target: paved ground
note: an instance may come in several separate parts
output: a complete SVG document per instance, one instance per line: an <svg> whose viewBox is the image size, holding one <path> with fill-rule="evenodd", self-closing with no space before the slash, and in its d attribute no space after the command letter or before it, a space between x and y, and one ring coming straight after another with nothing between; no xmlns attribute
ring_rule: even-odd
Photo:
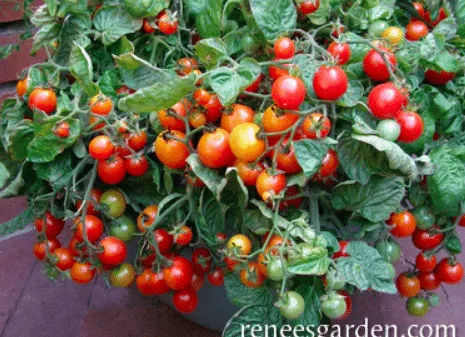
<svg viewBox="0 0 465 337"><path fill-rule="evenodd" d="M169 337L177 336L204 337L219 337L218 333L209 331L192 324L164 305L154 300L148 300L129 289L106 289L101 279L87 286L78 286L69 281L52 283L42 273L42 265L35 260L32 251L35 233L28 232L0 242L0 337L49 337L53 336L112 337L144 336ZM465 324L463 320L465 284L453 287L446 287L449 297L449 303L445 300L440 308L433 309L425 318L419 319L409 317L404 310L404 301L397 297L370 293L357 296L354 300L354 311L350 318L342 324L352 324L363 323L366 316L372 324L396 324L399 328L399 332L406 333L410 324L456 324L458 337L465 334ZM21 198L12 200L0 200L0 224L17 213L25 204ZM465 263L465 255L460 257ZM412 245L406 240L406 246ZM398 270L405 269L400 265Z"/></svg>

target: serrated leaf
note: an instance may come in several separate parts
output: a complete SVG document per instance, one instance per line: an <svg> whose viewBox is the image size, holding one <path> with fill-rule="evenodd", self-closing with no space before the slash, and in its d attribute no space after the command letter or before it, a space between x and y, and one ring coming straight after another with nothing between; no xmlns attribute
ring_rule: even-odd
<svg viewBox="0 0 465 337"><path fill-rule="evenodd" d="M306 254L305 258L300 259L296 261L290 261L290 264L288 266L288 272L298 275L315 275L320 276L326 274L331 263L331 261L328 256L328 251L321 247L315 247L310 253Z"/></svg>
<svg viewBox="0 0 465 337"><path fill-rule="evenodd" d="M215 196L211 194L208 190L203 190L200 202L198 218L198 228L202 239L210 246L214 246L218 244L216 234L224 231L225 227L225 218L221 208L221 204L216 200Z"/></svg>
<svg viewBox="0 0 465 337"><path fill-rule="evenodd" d="M223 56L228 55L225 43L221 39L217 38L211 38L207 39L203 39L195 44L195 53L202 63L208 70L216 65L218 60Z"/></svg>
<svg viewBox="0 0 465 337"><path fill-rule="evenodd" d="M279 35L291 29L295 28L297 20L297 15L294 3L290 0L250 0L251 11L254 17L255 21L267 40L273 41L279 37Z"/></svg>
<svg viewBox="0 0 465 337"><path fill-rule="evenodd" d="M73 173L71 166L71 155L67 152L61 155L57 156L54 161L50 163L36 164L35 165L36 172L38 177L48 182L56 192L66 186L72 177Z"/></svg>
<svg viewBox="0 0 465 337"><path fill-rule="evenodd" d="M65 66L68 64L72 47L73 49L74 42L85 36L86 30L90 29L91 25L91 17L87 14L81 14L77 15L70 15L65 18L63 22L62 27L58 39L59 46L57 51L54 57L55 63Z"/></svg>
<svg viewBox="0 0 465 337"><path fill-rule="evenodd" d="M84 48L75 42L71 49L70 58L69 60L70 64L70 70L72 74L88 95L91 96L98 94L99 90L97 86L93 83L93 68L92 61Z"/></svg>
<svg viewBox="0 0 465 337"><path fill-rule="evenodd" d="M195 16L195 25L197 30L199 34L202 38L208 38L219 37L221 34L222 23L221 20L223 5L223 0L187 0L186 3L189 9Z"/></svg>
<svg viewBox="0 0 465 337"><path fill-rule="evenodd" d="M125 35L131 33L138 31L142 25L142 20L131 16L124 8L119 6L117 7L102 7L97 13L94 18L94 25L96 30L100 32L100 37L104 45L110 45Z"/></svg>
<svg viewBox="0 0 465 337"><path fill-rule="evenodd" d="M228 168L225 173L225 177L221 181L217 187L216 197L218 201L225 205L235 204L240 208L245 209L247 205L248 201L248 192L247 188L239 177L238 172L236 168Z"/></svg>
<svg viewBox="0 0 465 337"><path fill-rule="evenodd" d="M305 176L309 177L316 173L319 169L321 167L322 161L327 152L329 148L328 144L323 141L319 140L313 140L308 139L299 141L293 143L294 147L295 155L299 164L302 169Z"/></svg>
<svg viewBox="0 0 465 337"><path fill-rule="evenodd" d="M197 177L201 179L205 184L209 190L216 194L217 188L220 183L222 178L219 175L217 171L209 168L203 165L199 158L197 154L191 154L186 161L190 167Z"/></svg>
<svg viewBox="0 0 465 337"><path fill-rule="evenodd" d="M271 305L273 302L273 298L267 287L253 288L246 287L246 286L242 284L236 273L232 273L225 276L225 282L226 292L229 300L235 305L243 307L248 305L252 303L256 304L265 305Z"/></svg>

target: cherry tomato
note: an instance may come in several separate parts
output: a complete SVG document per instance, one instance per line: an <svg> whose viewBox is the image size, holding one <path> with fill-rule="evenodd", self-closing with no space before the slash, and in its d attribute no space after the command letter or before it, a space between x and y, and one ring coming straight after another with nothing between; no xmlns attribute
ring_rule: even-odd
<svg viewBox="0 0 465 337"><path fill-rule="evenodd" d="M310 139L319 139L327 137L331 129L331 123L329 119L320 113L313 113L305 118L302 126L302 130L306 137Z"/></svg>
<svg viewBox="0 0 465 337"><path fill-rule="evenodd" d="M75 262L72 267L70 271L70 275L72 280L77 283L80 284L87 284L91 282L95 275L96 271L94 267L88 262L80 263L82 262Z"/></svg>
<svg viewBox="0 0 465 337"><path fill-rule="evenodd" d="M108 236L100 241L99 246L103 251L97 255L99 259L103 265L112 266L121 264L125 259L127 255L127 249L126 245L123 241L116 237Z"/></svg>
<svg viewBox="0 0 465 337"><path fill-rule="evenodd" d="M127 86L124 85L120 87L116 90L117 95L127 95L135 93L135 90L132 89Z"/></svg>
<svg viewBox="0 0 465 337"><path fill-rule="evenodd" d="M291 186L287 188L285 195L285 199L282 200L279 206L280 206L280 210L286 209L289 207L299 208L303 202L303 198L296 198L295 196L299 194L300 193L299 189L295 186Z"/></svg>
<svg viewBox="0 0 465 337"><path fill-rule="evenodd" d="M421 289L427 291L432 291L438 289L441 283L441 281L436 273L432 272L420 272L418 276L418 278L420 282Z"/></svg>
<svg viewBox="0 0 465 337"><path fill-rule="evenodd" d="M204 283L204 273L202 272L200 272L194 269L194 272L191 279L190 284L189 286L196 291L198 291L203 287Z"/></svg>
<svg viewBox="0 0 465 337"><path fill-rule="evenodd" d="M255 164L251 163L247 163L240 160L236 160L234 164L238 171L238 174L246 186L255 186L257 180L259 175L264 169L264 167L262 163Z"/></svg>
<svg viewBox="0 0 465 337"><path fill-rule="evenodd" d="M192 58L185 57L178 60L177 64L179 68L177 71L179 75L184 76L188 75L198 68L198 62L193 58Z"/></svg>
<svg viewBox="0 0 465 337"><path fill-rule="evenodd" d="M282 76L286 76L289 75L289 70L290 64L281 64L278 66L271 65L269 68L269 76L275 81Z"/></svg>
<svg viewBox="0 0 465 337"><path fill-rule="evenodd" d="M165 280L163 271L156 273L149 269L145 269L143 273L136 277L136 285L141 294L146 295L160 295L168 293L170 290Z"/></svg>
<svg viewBox="0 0 465 337"><path fill-rule="evenodd" d="M417 19L411 19L409 23L406 28L406 39L412 41L417 41L424 37L429 33L429 29L427 25L424 22Z"/></svg>
<svg viewBox="0 0 465 337"><path fill-rule="evenodd" d="M92 243L95 243L101 236L103 234L104 228L103 222L97 217L92 215L86 215L84 223L85 230L87 235L87 239ZM76 229L75 236L77 240L81 242L84 240L83 235L83 226L81 221L81 217L75 218Z"/></svg>
<svg viewBox="0 0 465 337"><path fill-rule="evenodd" d="M186 288L175 292L173 296L173 303L176 309L180 312L185 314L192 313L197 308L198 302L198 297L194 289L190 288Z"/></svg>
<svg viewBox="0 0 465 337"><path fill-rule="evenodd" d="M346 319L351 314L352 310L352 300L349 293L347 291L343 290L338 290L337 293L342 296L343 296L346 304L346 310L344 314L339 318L337 319Z"/></svg>
<svg viewBox="0 0 465 337"><path fill-rule="evenodd" d="M229 166L233 164L235 159L234 155L230 147L230 134L225 129L217 128L212 132L206 132L200 139L197 148L197 153L202 163L206 166L212 168L220 168Z"/></svg>
<svg viewBox="0 0 465 337"><path fill-rule="evenodd" d="M123 214L126 208L126 201L124 196L119 189L110 189L103 193L100 199L100 204L106 206L105 213L106 215L113 218L117 218Z"/></svg>
<svg viewBox="0 0 465 337"><path fill-rule="evenodd" d="M376 37L381 37L381 34L389 27L389 23L387 21L383 20L378 20L374 21L369 25L368 30L369 34Z"/></svg>
<svg viewBox="0 0 465 337"><path fill-rule="evenodd" d="M381 120L378 124L376 129L378 133L379 136L384 139L392 141L396 141L399 137L401 131L400 126L395 120L385 119L386 120Z"/></svg>
<svg viewBox="0 0 465 337"><path fill-rule="evenodd" d="M300 105L302 104L305 98L306 94L305 84L300 78L289 75L285 75L280 77L273 83L271 92L272 98L274 102L279 108L283 109L294 110L298 110Z"/></svg>
<svg viewBox="0 0 465 337"><path fill-rule="evenodd" d="M158 158L163 164L172 169L180 169L184 168L186 164L186 160L189 155L189 149L183 142L177 139L185 140L186 135L179 131L173 130L171 131L165 131L159 134L154 144L154 149L156 154ZM178 139L169 138L171 137L179 138Z"/></svg>
<svg viewBox="0 0 465 337"><path fill-rule="evenodd" d="M54 238L61 233L64 227L64 221L63 219L59 219L55 217L48 211L45 214L45 234L48 239L52 239ZM44 219L43 217L41 218L37 218L35 221L35 225L37 232L42 233L44 226Z"/></svg>
<svg viewBox="0 0 465 337"><path fill-rule="evenodd" d="M198 104L203 106L207 104L212 97L212 96L207 90L202 88L203 89L197 89L194 93L193 97L194 99Z"/></svg>
<svg viewBox="0 0 465 337"><path fill-rule="evenodd" d="M295 54L295 45L293 41L290 38L286 37L282 37L278 39L277 39L274 44L274 52L276 57L280 59L287 59L292 58Z"/></svg>
<svg viewBox="0 0 465 337"><path fill-rule="evenodd" d="M245 91L250 92L257 92L259 88L261 83L264 76L263 74L260 74L256 79L250 86L245 89Z"/></svg>
<svg viewBox="0 0 465 337"><path fill-rule="evenodd" d="M347 246L349 243L349 241L348 241L343 240L339 241L339 250L333 254L332 258L335 259L337 259L341 257L348 257L349 255L346 251Z"/></svg>
<svg viewBox="0 0 465 337"><path fill-rule="evenodd" d="M166 13L159 18L158 25L160 32L161 32L166 35L171 35L177 32L178 28L178 20L174 18L170 15L170 14Z"/></svg>
<svg viewBox="0 0 465 337"><path fill-rule="evenodd" d="M438 276L441 281L447 284L457 284L461 282L464 276L464 269L461 263L452 261L446 258L442 259L435 269L435 272Z"/></svg>
<svg viewBox="0 0 465 337"><path fill-rule="evenodd" d="M196 248L193 252L192 256L192 260L194 267L195 270L198 270L204 273L209 271L211 267L212 261L212 257L210 252L207 248L201 247L200 248Z"/></svg>
<svg viewBox="0 0 465 337"><path fill-rule="evenodd" d="M308 15L313 13L317 11L320 5L320 4L319 0L304 0L304 1L300 3L299 8L301 12L305 15Z"/></svg>
<svg viewBox="0 0 465 337"><path fill-rule="evenodd" d="M392 45L396 45L400 44L403 40L404 39L404 35L403 30L398 27L392 26L385 29L382 34L381 37L388 40Z"/></svg>
<svg viewBox="0 0 465 337"><path fill-rule="evenodd" d="M69 137L70 133L70 127L69 123L65 122L61 122L63 123L58 124L54 130L54 134L58 137L61 138L65 138Z"/></svg>
<svg viewBox="0 0 465 337"><path fill-rule="evenodd" d="M230 238L228 242L227 247L228 250L237 252L238 255L248 255L251 253L252 249L252 243L250 239L246 236L242 234L236 234Z"/></svg>
<svg viewBox="0 0 465 337"><path fill-rule="evenodd" d="M171 249L172 248L174 243L174 239L172 235L168 233L165 229L156 229L154 232L154 236L155 240L158 244L158 247L161 253L168 253Z"/></svg>
<svg viewBox="0 0 465 337"><path fill-rule="evenodd" d="M234 155L240 160L246 162L252 162L256 160L260 155L262 155L266 148L264 140L260 139L257 135L261 128L257 125L252 123L244 123L237 126L232 130L229 141L230 143L230 147Z"/></svg>
<svg viewBox="0 0 465 337"><path fill-rule="evenodd" d="M345 315L348 310L347 306L346 297L339 294L335 292L331 292L322 299L321 306L321 310L328 318L333 319L341 319Z"/></svg>
<svg viewBox="0 0 465 337"><path fill-rule="evenodd" d="M347 63L350 59L351 55L351 51L350 47L348 43L342 43L332 42L328 47L327 49L329 53L333 56L339 65L343 65Z"/></svg>
<svg viewBox="0 0 465 337"><path fill-rule="evenodd" d="M436 266L437 264L437 259L435 255L428 257L427 258L423 252L417 256L416 261L416 267L422 272L432 272Z"/></svg>
<svg viewBox="0 0 465 337"><path fill-rule="evenodd" d="M425 81L430 84L439 86L447 84L450 81L455 77L455 73L443 71L439 72L437 72L431 69L428 69L425 73Z"/></svg>
<svg viewBox="0 0 465 337"><path fill-rule="evenodd" d="M423 120L421 116L415 112L411 111L403 111L397 115L396 120L399 125L401 130L398 140L402 142L409 143L413 142L420 138L423 133L424 129L424 124Z"/></svg>
<svg viewBox="0 0 465 337"><path fill-rule="evenodd" d="M144 18L143 21L142 30L147 34L153 34L156 30L156 26L153 18Z"/></svg>
<svg viewBox="0 0 465 337"><path fill-rule="evenodd" d="M257 288L261 286L264 282L265 278L259 271L257 262L249 262L246 268L242 269L239 274L241 282L246 286L250 288Z"/></svg>
<svg viewBox="0 0 465 337"><path fill-rule="evenodd" d="M401 249L399 244L395 241L391 239L387 239L389 240L381 240L376 243L375 247L378 251L383 259L388 262L391 263L395 263L400 257L401 253Z"/></svg>
<svg viewBox="0 0 465 337"><path fill-rule="evenodd" d="M383 58L376 50L372 49L365 56L363 60L363 69L367 75L369 77L373 80L380 82L383 82L389 80L389 71ZM383 53L390 65L397 66L397 61L396 56L387 49L383 47L377 48Z"/></svg>
<svg viewBox="0 0 465 337"><path fill-rule="evenodd" d="M221 120L221 128L225 130L230 133L235 127L241 124L246 123L253 123L254 119L254 111L249 107L245 105L239 104L234 104L231 113L223 113Z"/></svg>
<svg viewBox="0 0 465 337"><path fill-rule="evenodd" d="M57 104L57 98L56 94L53 89L41 88L35 88L29 96L28 103L30 109L33 110L37 109L42 111L46 113L46 114L50 114L55 111Z"/></svg>
<svg viewBox="0 0 465 337"><path fill-rule="evenodd" d="M189 122L192 127L197 128L198 128L206 124L208 122L204 113L198 111L194 111L189 117Z"/></svg>
<svg viewBox="0 0 465 337"><path fill-rule="evenodd" d="M224 283L224 274L222 269L220 268L215 268L215 269L209 272L208 275L208 279L210 283L214 286L222 286Z"/></svg>
<svg viewBox="0 0 465 337"><path fill-rule="evenodd" d="M416 276L410 275L408 273L404 273L400 275L399 276L396 281L396 286L400 294L404 297L412 297L416 296L420 292L421 288L419 279Z"/></svg>
<svg viewBox="0 0 465 337"><path fill-rule="evenodd" d="M294 147L292 144L288 147L287 142L283 142L282 146L278 151L276 158L277 162L277 168L289 174L294 174L298 173L302 171L302 169L299 164L295 155Z"/></svg>
<svg viewBox="0 0 465 337"><path fill-rule="evenodd" d="M322 161L322 164L318 172L315 177L318 180L322 180L331 176L336 172L339 165L339 160L337 154L334 150L330 149L324 157Z"/></svg>
<svg viewBox="0 0 465 337"><path fill-rule="evenodd" d="M182 226L180 229L179 233L176 234L174 238L174 242L179 245L182 246L184 246L190 243L193 237L192 229L190 227L186 226Z"/></svg>
<svg viewBox="0 0 465 337"><path fill-rule="evenodd" d="M146 157L145 156L141 156L139 157L135 157L125 158L124 163L125 169L129 175L137 177L144 175L148 170L149 168L149 163Z"/></svg>
<svg viewBox="0 0 465 337"><path fill-rule="evenodd" d="M264 170L260 174L257 180L256 187L258 193L264 201L268 201L272 196L277 196L285 189L287 182L286 178L284 174L271 174Z"/></svg>
<svg viewBox="0 0 465 337"><path fill-rule="evenodd" d="M180 290L188 287L193 273L193 268L190 262L186 258L179 256L177 256L172 259L172 265L165 268L163 272L166 283L170 289L175 290Z"/></svg>
<svg viewBox="0 0 465 337"><path fill-rule="evenodd" d="M89 117L88 122L89 126L92 126L92 129L95 131L100 130L105 127L106 123L102 121L97 117L92 115L90 116Z"/></svg>
<svg viewBox="0 0 465 337"><path fill-rule="evenodd" d="M86 251L86 247L85 244L75 236L73 236L68 245L69 250L74 257L85 256L87 255Z"/></svg>
<svg viewBox="0 0 465 337"><path fill-rule="evenodd" d="M433 233L427 230L416 229L412 236L412 240L415 246L416 247L422 250L430 250L435 248L441 244L444 238L444 234L440 233ZM434 232L435 227L433 227Z"/></svg>
<svg viewBox="0 0 465 337"><path fill-rule="evenodd" d="M429 311L429 304L427 300L423 298L417 297L412 297L407 300L406 305L407 311L410 315L418 317L422 317L426 315Z"/></svg>
<svg viewBox="0 0 465 337"><path fill-rule="evenodd" d="M126 287L130 286L133 282L135 278L135 273L134 269L132 265L128 263L124 263L112 269L110 273L110 284L115 287Z"/></svg>
<svg viewBox="0 0 465 337"><path fill-rule="evenodd" d="M124 160L118 155L111 157L105 161L101 161L98 163L97 170L99 178L105 183L111 185L118 184L123 181L126 175L126 172L124 164Z"/></svg>
<svg viewBox="0 0 465 337"><path fill-rule="evenodd" d="M267 272L265 276L267 276L270 280L275 281L281 281L284 279L285 273L285 268L286 268L281 258L272 258L267 264ZM259 268L260 270L260 265Z"/></svg>
<svg viewBox="0 0 465 337"><path fill-rule="evenodd" d="M263 127L265 131L271 133L284 131L288 129L294 125L299 119L299 115L293 113L280 110L277 106L272 105L266 109L263 115L262 120Z"/></svg>
<svg viewBox="0 0 465 337"><path fill-rule="evenodd" d="M390 231L392 235L398 238L403 238L411 236L415 232L416 226L416 220L412 213L406 211L398 213L393 213L388 220L387 223L390 227Z"/></svg>
<svg viewBox="0 0 465 337"><path fill-rule="evenodd" d="M147 136L145 131L140 131L137 133L130 134L127 140L128 146L135 151L138 151L143 149L147 143Z"/></svg>
<svg viewBox="0 0 465 337"><path fill-rule="evenodd" d="M158 209L158 205L149 205L140 213L137 219L137 224L138 228L141 232L145 232L147 227L151 226L154 222L155 221Z"/></svg>
<svg viewBox="0 0 465 337"><path fill-rule="evenodd" d="M418 2L414 2L412 3L419 16L422 17L425 15L425 10L422 4Z"/></svg>
<svg viewBox="0 0 465 337"><path fill-rule="evenodd" d="M175 130L183 132L186 130L183 118L187 115L186 114L192 110L192 104L186 99L184 99L174 105L168 110L160 110L158 113L158 117L161 125L166 129L171 130Z"/></svg>
<svg viewBox="0 0 465 337"><path fill-rule="evenodd" d="M56 263L56 267L63 271L65 271L71 268L75 262L73 257L69 249L60 247L60 248L55 249L52 254L57 260Z"/></svg>
<svg viewBox="0 0 465 337"><path fill-rule="evenodd" d="M313 88L317 97L323 100L333 101L338 99L344 95L347 90L348 86L348 79L346 74L343 69L338 66L323 66L318 68L314 75L313 80Z"/></svg>
<svg viewBox="0 0 465 337"><path fill-rule="evenodd" d="M130 241L134 236L136 229L136 225L134 221L128 216L123 215L113 220L109 231L110 235L118 238L124 241Z"/></svg>
<svg viewBox="0 0 465 337"><path fill-rule="evenodd" d="M216 122L222 117L222 113L223 107L217 95L211 95L211 96L208 102L204 106L205 110L205 115L207 122L211 123L215 123Z"/></svg>
<svg viewBox="0 0 465 337"><path fill-rule="evenodd" d="M89 144L89 152L90 156L99 161L103 161L111 157L115 152L115 148L111 141L109 137L105 135L99 135L91 140Z"/></svg>
<svg viewBox="0 0 465 337"><path fill-rule="evenodd" d="M55 238L50 239L46 240L48 241L36 243L33 248L34 254L38 260L42 260L45 258L47 246L50 253L52 253L57 249L61 247L61 243Z"/></svg>
<svg viewBox="0 0 465 337"><path fill-rule="evenodd" d="M370 110L374 116L380 119L391 119L397 115L400 110L402 106L403 98L402 94L398 88L391 82L385 82L387 83L380 84L374 87L369 93L367 103Z"/></svg>
<svg viewBox="0 0 465 337"><path fill-rule="evenodd" d="M99 94L92 97L89 104L91 112L96 115L100 115L104 116L108 115L111 111L113 107L113 103L110 98L100 94Z"/></svg>
<svg viewBox="0 0 465 337"><path fill-rule="evenodd" d="M23 98L23 97L27 92L28 80L27 76L26 78L22 79L17 82L16 89L17 94L19 98Z"/></svg>

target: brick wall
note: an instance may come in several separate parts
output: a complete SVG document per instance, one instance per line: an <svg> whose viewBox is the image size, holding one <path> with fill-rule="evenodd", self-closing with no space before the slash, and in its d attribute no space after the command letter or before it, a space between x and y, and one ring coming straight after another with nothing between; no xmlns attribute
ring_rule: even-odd
<svg viewBox="0 0 465 337"><path fill-rule="evenodd" d="M24 31L24 24L21 18L23 14L21 10L16 10L15 5L12 1L8 1L0 0L0 45L20 43L20 51L15 51L6 59L0 61L0 104L8 96L14 95L15 89L16 81L21 70L41 61L45 58L44 52L40 52L34 57L30 56L31 41L21 41L19 37ZM34 8L40 5L41 1L34 1ZM23 2L18 0L18 4Z"/></svg>

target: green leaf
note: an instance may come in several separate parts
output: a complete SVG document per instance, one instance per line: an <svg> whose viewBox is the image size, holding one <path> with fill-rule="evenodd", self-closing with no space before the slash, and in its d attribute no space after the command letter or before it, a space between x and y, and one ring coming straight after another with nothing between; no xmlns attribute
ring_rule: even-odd
<svg viewBox="0 0 465 337"><path fill-rule="evenodd" d="M1 59L5 59L9 56L15 51L19 51L20 46L17 44L7 44L5 45L1 45L0 48L0 61Z"/></svg>
<svg viewBox="0 0 465 337"><path fill-rule="evenodd" d="M31 121L25 120L17 125L14 133L12 133L10 140L9 152L11 153L12 158L18 161L24 161L27 157L27 147L34 137L34 129Z"/></svg>
<svg viewBox="0 0 465 337"><path fill-rule="evenodd" d="M331 7L330 0L320 0L319 2L319 6L317 10L317 11L307 15L307 16L313 24L318 25L322 25L326 23L330 14L331 10Z"/></svg>
<svg viewBox="0 0 465 337"><path fill-rule="evenodd" d="M368 245L364 242L360 241L351 241L347 247L346 248L348 255L358 260L364 260L369 261L382 259L381 255L379 254L378 250Z"/></svg>
<svg viewBox="0 0 465 337"><path fill-rule="evenodd" d="M273 302L273 298L267 287L251 288L245 286L240 280L240 279L236 273L231 273L225 276L225 282L226 292L229 300L235 305L242 307L246 306L252 303L262 305L271 305Z"/></svg>
<svg viewBox="0 0 465 337"><path fill-rule="evenodd" d="M195 17L195 24L198 34L203 38L210 38L219 37L221 34L222 25L221 22L221 18L223 6L223 0L186 0L185 2L189 9L189 11L193 13Z"/></svg>
<svg viewBox="0 0 465 337"><path fill-rule="evenodd" d="M163 9L168 8L170 1L168 0L124 0L124 6L125 10L129 12L133 16L139 18L156 17Z"/></svg>
<svg viewBox="0 0 465 337"><path fill-rule="evenodd" d="M320 247L315 247L309 253L305 255L305 258L299 259L295 261L290 261L288 268L288 272L298 275L316 275L320 276L326 274L330 265L331 261L328 256L328 252L326 248Z"/></svg>
<svg viewBox="0 0 465 337"><path fill-rule="evenodd" d="M297 319L292 322L294 326L300 325L306 327L313 327L317 328L320 324L321 317L320 310L321 305L320 300L320 296L324 294L324 287L322 282L318 278L314 278L312 286L306 282L301 284L295 289L304 299L305 305L305 309L303 314Z"/></svg>
<svg viewBox="0 0 465 337"><path fill-rule="evenodd" d="M435 55L433 62L436 66L443 70L447 72L458 72L462 67L462 65L459 58L453 54L447 51L441 51Z"/></svg>
<svg viewBox="0 0 465 337"><path fill-rule="evenodd" d="M53 188L55 192L65 187L71 179L73 175L73 171L71 165L71 157L68 151L58 156L52 161L54 162L39 164L35 164L35 167L38 177L47 181Z"/></svg>
<svg viewBox="0 0 465 337"><path fill-rule="evenodd" d="M216 170L211 169L203 165L199 158L197 154L191 154L186 161L190 167L197 177L201 179L205 184L209 190L216 194L217 188L220 183L222 179Z"/></svg>
<svg viewBox="0 0 465 337"><path fill-rule="evenodd" d="M47 163L53 161L58 154L62 153L67 148L72 146L80 136L81 129L79 120L70 117L66 118L62 116L45 116L36 114L34 122L34 137L27 147L27 156L29 161L36 163ZM67 122L70 126L70 134L67 138L62 138L55 135L53 131L58 122Z"/></svg>
<svg viewBox="0 0 465 337"><path fill-rule="evenodd" d="M54 57L55 62L61 65L65 66L69 63L70 54L75 42L84 37L86 30L91 29L91 17L87 14L82 14L80 15L70 15L65 18L60 33L58 40L59 46L57 51Z"/></svg>
<svg viewBox="0 0 465 337"><path fill-rule="evenodd" d="M373 222L383 221L388 219L391 213L395 211L399 206L405 192L403 179L399 177L390 177L372 176L366 186L353 181L349 181L337 185L334 189L332 197L332 205L338 210L344 210L351 211L364 217Z"/></svg>
<svg viewBox="0 0 465 337"><path fill-rule="evenodd" d="M84 48L76 43L75 42L71 50L70 59L70 70L72 74L88 95L91 96L98 94L99 90L97 86L93 83L93 69L92 62L89 56Z"/></svg>
<svg viewBox="0 0 465 337"><path fill-rule="evenodd" d="M10 178L11 177L9 172L5 165L1 162L0 163L0 189L3 188Z"/></svg>
<svg viewBox="0 0 465 337"><path fill-rule="evenodd" d="M295 28L297 20L297 15L294 3L290 0L250 0L251 11L258 26L263 33L266 39L273 42L276 39L282 34L288 30Z"/></svg>
<svg viewBox="0 0 465 337"><path fill-rule="evenodd" d="M450 235L448 235L445 241L445 246L448 251L452 254L454 255L459 254L462 252L462 247L460 239L458 235L455 232Z"/></svg>
<svg viewBox="0 0 465 337"><path fill-rule="evenodd" d="M19 193L21 189L24 185L23 173L23 169L24 165L21 165L21 166L15 178L2 190L0 190L0 199L19 195ZM0 232L2 228L0 226Z"/></svg>
<svg viewBox="0 0 465 337"><path fill-rule="evenodd" d="M56 16L63 18L69 14L75 14L84 13L87 9L87 0L61 0L57 11Z"/></svg>
<svg viewBox="0 0 465 337"><path fill-rule="evenodd" d="M0 225L0 237L4 237L4 236L12 234L17 231L24 229L34 221L34 209L31 207L29 207L19 215L8 221Z"/></svg>
<svg viewBox="0 0 465 337"><path fill-rule="evenodd" d="M147 113L164 109L168 109L189 94L195 90L195 80L194 76L187 76L183 77L176 77L167 79L163 82L159 82L139 90L135 93L120 100L118 106L120 110L141 113Z"/></svg>
<svg viewBox="0 0 465 337"><path fill-rule="evenodd" d="M228 322L223 332L222 337L242 337L247 336L264 337L268 337L269 335L267 327L276 326L278 332L282 324L282 316L276 307L269 305L258 305L253 302L249 302L247 306L238 311Z"/></svg>
<svg viewBox="0 0 465 337"><path fill-rule="evenodd" d="M119 71L117 69L113 69L111 70L105 71L102 75L99 80L98 85L100 89L103 94L112 96L116 95L116 91L119 87L121 82L120 75Z"/></svg>
<svg viewBox="0 0 465 337"><path fill-rule="evenodd" d="M203 39L195 44L195 53L202 63L208 70L216 66L218 60L223 56L228 55L225 43L221 39L217 38L211 38L207 39Z"/></svg>
<svg viewBox="0 0 465 337"><path fill-rule="evenodd" d="M117 6L119 7L102 7L97 13L94 18L94 25L96 30L100 32L100 37L104 45L111 45L126 34L133 33L139 30L142 25L142 20L132 17L123 7Z"/></svg>
<svg viewBox="0 0 465 337"><path fill-rule="evenodd" d="M236 168L229 167L225 172L225 176L218 185L216 193L218 201L224 205L229 205L233 204L238 206L240 208L245 209L247 205L248 201L248 190L239 176Z"/></svg>
<svg viewBox="0 0 465 337"><path fill-rule="evenodd" d="M346 107L352 107L357 105L362 97L364 93L364 88L360 81L358 80L351 80L350 79L348 88L345 94L337 101L337 105L339 106Z"/></svg>
<svg viewBox="0 0 465 337"><path fill-rule="evenodd" d="M307 92L310 97L316 97L313 88L313 81L314 73L316 72L317 66L310 54L298 54L292 59L292 63L295 65L299 72L300 76L304 82Z"/></svg>
<svg viewBox="0 0 465 337"><path fill-rule="evenodd" d="M255 81L261 72L260 66L256 60L249 58L243 58L238 65L233 68L227 67L220 67L212 71L209 77L209 82L211 87L217 94L223 106L228 106L235 102L238 96L241 92Z"/></svg>
<svg viewBox="0 0 465 337"><path fill-rule="evenodd" d="M248 229L254 233L258 235L263 235L271 229L272 225L272 221L268 218L263 215L258 209L246 209L244 212L244 226Z"/></svg>
<svg viewBox="0 0 465 337"><path fill-rule="evenodd" d="M465 145L458 145L452 146L447 144L430 151L430 157L433 163L436 167L435 173L427 178L428 186L434 210L438 213L442 213L452 216L459 213L459 203L465 199L465 177L463 173L465 169L465 161L455 154L461 149L465 149Z"/></svg>
<svg viewBox="0 0 465 337"><path fill-rule="evenodd" d="M323 141L319 140L313 140L308 139L294 142L294 148L296 157L298 162L302 169L304 174L309 177L316 173L319 169L321 165L322 161L324 157L328 151L329 145Z"/></svg>
<svg viewBox="0 0 465 337"><path fill-rule="evenodd" d="M220 204L211 193L207 190L203 190L200 201L199 209L198 224L198 228L201 236L204 241L210 246L214 246L218 244L216 234L224 231L225 227L225 219Z"/></svg>

